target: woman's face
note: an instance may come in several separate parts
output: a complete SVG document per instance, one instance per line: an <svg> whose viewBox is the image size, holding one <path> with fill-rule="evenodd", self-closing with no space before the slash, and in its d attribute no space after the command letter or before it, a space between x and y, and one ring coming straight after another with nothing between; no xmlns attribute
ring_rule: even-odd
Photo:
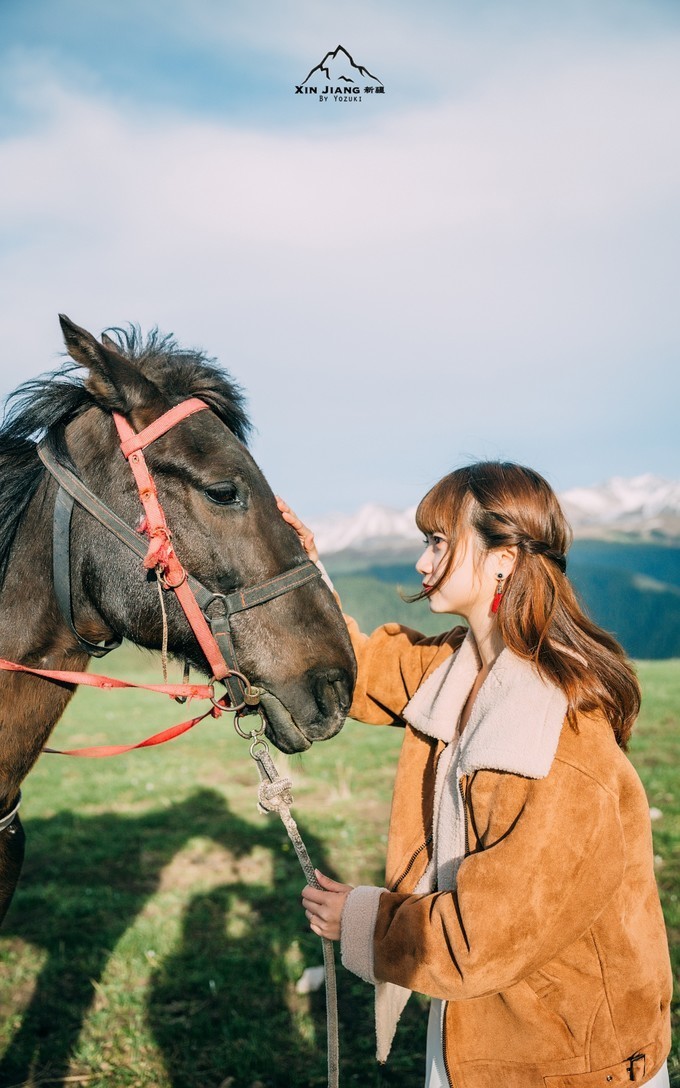
<svg viewBox="0 0 680 1088"><path fill-rule="evenodd" d="M449 551L449 542L443 534L433 533L426 536L426 548L416 564L416 569L423 577L423 588L428 596L428 602L432 612L456 614L467 619L475 608L482 600L489 605L493 594L493 580L489 585L486 575L484 557L471 530L461 537L456 546L453 563L446 580L436 589L429 589L434 585L445 566Z"/></svg>

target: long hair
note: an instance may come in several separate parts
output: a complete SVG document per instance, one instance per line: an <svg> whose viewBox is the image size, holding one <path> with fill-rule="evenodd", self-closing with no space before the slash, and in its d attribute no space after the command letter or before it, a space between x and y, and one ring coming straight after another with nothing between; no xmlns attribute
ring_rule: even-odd
<svg viewBox="0 0 680 1088"><path fill-rule="evenodd" d="M497 615L498 628L505 645L518 656L533 662L541 673L557 685L568 698L568 721L575 729L577 712L601 712L611 725L619 745L625 749L640 706L640 691L635 672L616 640L586 616L566 575L566 555L572 535L552 488L537 472L513 463L481 462L458 469L444 477L425 495L416 512L417 526L425 533L442 533L449 542L448 554L437 584L444 582L455 563L456 545L471 529L482 552L512 546L518 549L513 573L508 577Z"/></svg>

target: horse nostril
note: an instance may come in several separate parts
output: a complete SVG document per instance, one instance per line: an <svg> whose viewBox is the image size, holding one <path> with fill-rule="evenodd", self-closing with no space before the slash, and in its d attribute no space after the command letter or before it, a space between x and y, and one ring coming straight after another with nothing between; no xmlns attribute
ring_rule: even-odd
<svg viewBox="0 0 680 1088"><path fill-rule="evenodd" d="M316 703L323 714L327 717L331 717L339 711L345 716L350 709L352 695L352 684L348 673L343 669L328 669L317 671L312 682L312 687Z"/></svg>

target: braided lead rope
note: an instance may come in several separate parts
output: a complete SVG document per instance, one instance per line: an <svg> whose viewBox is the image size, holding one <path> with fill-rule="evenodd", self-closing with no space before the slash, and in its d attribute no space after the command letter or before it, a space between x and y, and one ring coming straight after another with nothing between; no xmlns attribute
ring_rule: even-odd
<svg viewBox="0 0 680 1088"><path fill-rule="evenodd" d="M277 812L283 823L295 851L308 884L316 888L320 887L314 868L296 823L290 812L290 807L293 802L291 779L281 777L270 756L268 746L264 740L256 736L250 748L250 753L257 765L261 781L258 791L258 801L261 812ZM328 1088L339 1088L339 1039L336 976L333 942L321 937L325 974L328 1066Z"/></svg>
<svg viewBox="0 0 680 1088"><path fill-rule="evenodd" d="M161 658L163 680L166 685L168 682L168 637L169 633L163 586L160 574L160 570L156 570L156 578L160 607L162 618L162 635Z"/></svg>

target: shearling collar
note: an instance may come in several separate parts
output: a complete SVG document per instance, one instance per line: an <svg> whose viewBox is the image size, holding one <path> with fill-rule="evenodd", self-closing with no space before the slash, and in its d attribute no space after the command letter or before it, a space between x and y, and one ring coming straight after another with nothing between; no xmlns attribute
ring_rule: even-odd
<svg viewBox="0 0 680 1088"><path fill-rule="evenodd" d="M542 678L533 664L519 657L506 648L500 654L476 697L472 712L459 743L458 766L461 774L468 774L481 769L504 771L538 779L548 775L554 758L568 705L565 695L555 684ZM461 713L481 665L474 637L469 631L458 651L439 666L421 686L406 706L402 716L417 730L447 743L453 740Z"/></svg>

